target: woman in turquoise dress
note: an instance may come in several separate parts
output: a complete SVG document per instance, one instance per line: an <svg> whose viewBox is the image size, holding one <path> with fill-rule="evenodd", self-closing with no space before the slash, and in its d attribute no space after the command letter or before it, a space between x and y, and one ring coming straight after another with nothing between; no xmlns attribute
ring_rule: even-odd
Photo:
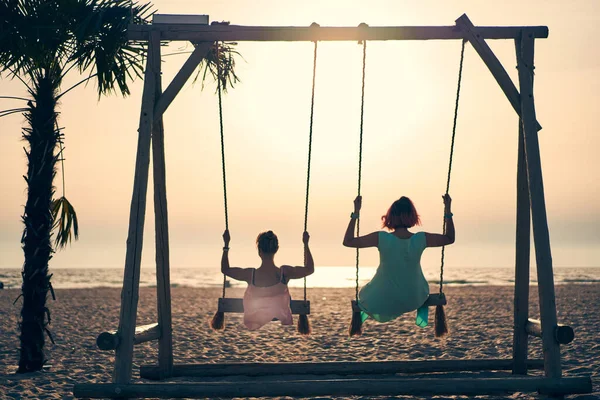
<svg viewBox="0 0 600 400"><path fill-rule="evenodd" d="M421 232L412 233L409 229L420 224L420 218L411 200L404 196L394 202L382 218L382 227L389 230L373 232L363 236L355 237L355 227L362 203L362 197L358 195L354 201L354 209L343 240L343 246L357 248L377 247L380 255L380 262L374 277L359 291L358 302L362 317L353 319L349 335L360 334L362 323L369 317L379 322L390 321L407 312L418 310L417 325L427 326L427 307L422 307L429 296L429 286L421 268L420 259L425 248L445 246L455 242L455 231L451 209L451 196L443 195L446 234L440 234Z"/></svg>

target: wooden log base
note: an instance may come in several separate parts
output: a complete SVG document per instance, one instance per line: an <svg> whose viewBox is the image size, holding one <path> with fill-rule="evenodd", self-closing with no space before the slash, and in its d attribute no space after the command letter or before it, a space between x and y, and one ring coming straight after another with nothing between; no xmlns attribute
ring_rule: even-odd
<svg viewBox="0 0 600 400"><path fill-rule="evenodd" d="M226 313L244 313L243 299L239 298L219 298L218 303L218 311ZM291 300L290 307L293 314L310 315L310 301L296 300Z"/></svg>
<svg viewBox="0 0 600 400"><path fill-rule="evenodd" d="M518 392L533 392L553 396L560 396L568 394L590 393L592 389L591 377L575 377L555 379L538 377L507 377L505 378L452 378L418 379L397 378L383 379L338 379L295 381L279 381L271 385L258 381L236 382L220 382L153 384L75 384L73 395L77 398L198 398L271 397L289 396L295 397L332 396L364 396L379 395L383 396L408 395L502 395Z"/></svg>
<svg viewBox="0 0 600 400"><path fill-rule="evenodd" d="M134 345L161 338L160 337L160 329L158 324L154 323L138 327L135 328ZM110 350L114 350L118 347L120 342L118 333L115 331L110 332L102 332L98 337L96 343L99 349L107 351Z"/></svg>
<svg viewBox="0 0 600 400"><path fill-rule="evenodd" d="M574 331L572 327L560 324L558 324L554 330L554 337L557 343L562 344L566 344L571 343L574 339ZM541 338L542 334L541 321L533 319L529 319L526 325L526 330L529 335Z"/></svg>
<svg viewBox="0 0 600 400"><path fill-rule="evenodd" d="M442 305L446 305L447 301L445 295L441 294L430 294L428 298L424 304L430 307L435 306ZM356 300L352 300L351 303L353 312L360 312L361 310L357 303L356 304Z"/></svg>
<svg viewBox="0 0 600 400"><path fill-rule="evenodd" d="M513 363L511 359L481 359L477 360L439 360L417 361L386 361L364 362L330 362L268 363L236 363L214 364L174 364L172 377L203 377L201 378L232 376L246 376L250 377L284 375L300 375L304 374L317 375L368 375L406 373L422 373L468 371L480 371L487 370L491 371L512 370ZM140 377L146 379L157 380L161 379L159 368L153 365L142 365L140 369ZM528 369L543 369L543 360L527 360Z"/></svg>

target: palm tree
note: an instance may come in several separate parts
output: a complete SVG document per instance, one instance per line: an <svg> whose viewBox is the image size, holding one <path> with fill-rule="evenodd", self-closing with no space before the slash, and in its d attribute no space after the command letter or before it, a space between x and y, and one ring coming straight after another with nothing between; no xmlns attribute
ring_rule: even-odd
<svg viewBox="0 0 600 400"><path fill-rule="evenodd" d="M46 305L48 290L54 296L47 267L55 249L63 247L71 240L71 229L77 239L78 225L74 209L64 196L64 175L63 180L63 196L53 201L56 162L62 161L62 133L57 124L59 99L75 87L92 79L96 81L99 96L117 91L124 96L129 94L128 82L142 76L146 42L129 42L127 38L128 24L146 24L150 13L151 4L141 4L128 0L0 0L0 73L18 79L27 87L31 99L20 99L27 101L27 107L0 111L0 117L21 112L25 115L27 125L23 130L23 137L29 146L26 150L28 169L25 177L28 193L23 217L24 229L22 239L24 257L22 293L23 301L20 325L20 356L18 372L22 373L41 370L46 360L44 355L45 333L52 337L47 327L50 321L50 313ZM196 78L203 70L202 83L208 74L220 81L224 91L238 81L234 68L235 43L216 43L207 53ZM61 86L64 76L74 69L87 76L76 85L63 91ZM51 242L54 231L56 234L54 248Z"/></svg>
<svg viewBox="0 0 600 400"><path fill-rule="evenodd" d="M52 291L48 265L54 251L52 242L53 227L56 231L55 246L64 246L71 238L71 230L77 235L77 221L73 208L64 197L53 201L56 165L61 159L62 135L57 123L59 99L71 89L63 90L61 85L66 74L75 69L87 75L81 83L91 79L96 79L99 95L117 91L123 95L129 95L128 82L141 75L145 44L127 42L127 28L129 23L144 23L150 11L150 4L133 4L131 0L0 0L0 73L18 79L26 86L30 96L26 107L4 111L2 115L18 112L24 113L26 125L23 130L23 138L27 144L26 154L28 166L25 178L28 191L23 217L24 229L22 239L24 257L22 293L23 301L20 323L20 356L18 373L41 370L45 362L44 347L50 313L46 305L48 291Z"/></svg>

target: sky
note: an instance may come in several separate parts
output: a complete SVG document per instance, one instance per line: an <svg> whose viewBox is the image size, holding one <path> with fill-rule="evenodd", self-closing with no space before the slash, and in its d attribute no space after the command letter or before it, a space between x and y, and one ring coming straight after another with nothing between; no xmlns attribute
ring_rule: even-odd
<svg viewBox="0 0 600 400"><path fill-rule="evenodd" d="M537 117L543 128L539 136L554 266L600 266L600 183L596 174L600 167L600 112L600 52L596 51L600 28L600 2L594 1L409 1L289 0L172 1L156 0L155 9L164 14L208 14L211 21L227 21L239 25L288 26L355 26L364 21L371 26L450 25L465 12L475 25L548 25L550 37L535 41L535 96ZM232 265L253 266L258 264L254 242L259 231L272 230L279 234L281 249L275 261L295 265L302 264L302 237L308 142L313 43L248 43L238 43L237 73L242 80L223 100ZM368 42L365 98L361 232L380 230L380 218L394 200L405 194L413 200L424 224L416 230L441 232L443 209L441 197L445 189L461 41ZM467 44L451 185L457 242L446 250L446 266L503 267L514 265L518 116L473 48ZM64 127L66 194L78 213L81 238L51 260L51 268L100 267L123 268L136 152L142 82L136 80L127 99L114 95L98 99L94 83L70 91L60 104L60 125ZM357 189L362 47L353 42L319 43L314 121L312 167L308 228L316 266L354 265L355 252L341 245ZM188 82L164 116L172 268L195 267L219 268L224 222L218 111L214 82L208 80L204 89ZM21 131L25 120L20 114L0 119L0 267L20 268L24 260L20 244L26 168ZM185 60L191 45L176 41L163 50L163 88L168 84ZM154 257L152 183L150 179L142 267L152 268ZM518 88L513 41L488 41ZM0 96L23 96L27 94L19 80L0 79ZM423 260L424 268L439 265L439 251L427 250ZM360 253L363 265L377 265L377 251L370 249ZM64 90L82 79L73 71L64 82ZM16 108L17 102L0 99L0 109Z"/></svg>

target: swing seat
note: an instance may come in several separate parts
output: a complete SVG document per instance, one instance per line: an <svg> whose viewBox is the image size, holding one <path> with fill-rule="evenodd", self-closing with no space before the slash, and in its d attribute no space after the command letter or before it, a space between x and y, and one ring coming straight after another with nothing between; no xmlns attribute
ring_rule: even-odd
<svg viewBox="0 0 600 400"><path fill-rule="evenodd" d="M438 293L436 294L430 294L424 305L429 306L439 306L437 305L443 306L447 304L446 296ZM356 301L357 300L353 300L351 301L352 307L352 311L355 312L360 312L361 310Z"/></svg>
<svg viewBox="0 0 600 400"><path fill-rule="evenodd" d="M218 311L225 313L244 313L243 299L239 298L218 298ZM291 310L292 314L301 315L310 315L310 301L296 300L291 300L290 305Z"/></svg>

